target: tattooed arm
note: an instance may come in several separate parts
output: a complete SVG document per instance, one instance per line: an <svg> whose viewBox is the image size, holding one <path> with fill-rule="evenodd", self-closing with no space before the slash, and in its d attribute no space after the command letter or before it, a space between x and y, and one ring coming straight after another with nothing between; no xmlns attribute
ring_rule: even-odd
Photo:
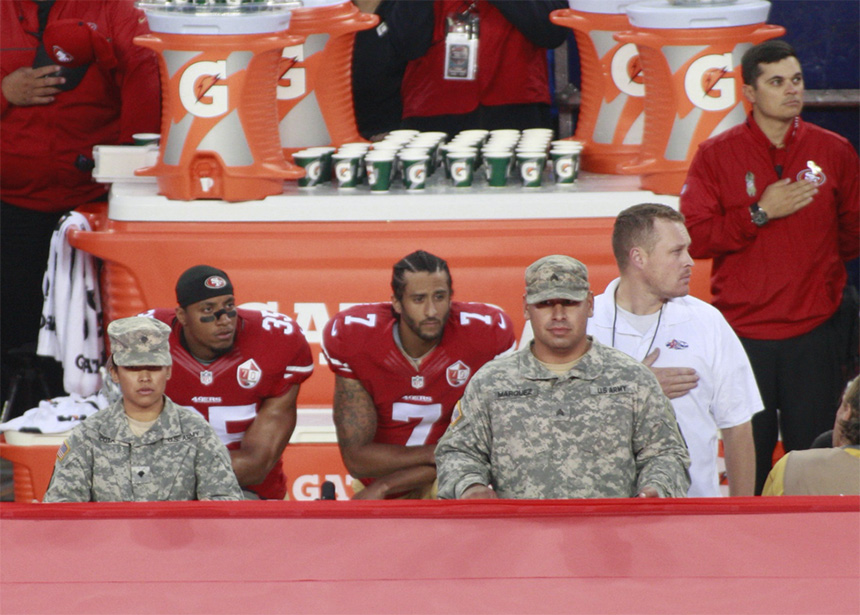
<svg viewBox="0 0 860 615"><path fill-rule="evenodd" d="M385 485L388 492L403 491L435 480L434 445L406 446L373 442L377 425L376 409L370 396L358 380L336 376L333 413L339 445L345 465L354 478L378 478L380 483L376 490Z"/></svg>

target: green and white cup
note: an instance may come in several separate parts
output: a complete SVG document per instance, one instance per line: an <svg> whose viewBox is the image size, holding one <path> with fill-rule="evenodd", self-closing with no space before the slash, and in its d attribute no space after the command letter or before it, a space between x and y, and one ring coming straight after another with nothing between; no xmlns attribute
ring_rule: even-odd
<svg viewBox="0 0 860 615"><path fill-rule="evenodd" d="M428 175L429 159L429 155L416 152L414 153L401 153L400 158L402 166L402 174L404 186L408 190L421 190L425 189Z"/></svg>
<svg viewBox="0 0 860 615"><path fill-rule="evenodd" d="M305 170L305 176L298 180L298 186L304 188L314 187L322 183L323 179L323 172L322 153L305 150L294 152L293 157L294 162Z"/></svg>
<svg viewBox="0 0 860 615"><path fill-rule="evenodd" d="M497 150L499 151L485 151L483 155L485 163L485 171L488 184L491 187L502 187L506 186L513 156L511 151Z"/></svg>
<svg viewBox="0 0 860 615"><path fill-rule="evenodd" d="M453 186L458 188L469 187L472 185L475 168L476 155L469 152L454 151L448 153L448 162L450 175Z"/></svg>
<svg viewBox="0 0 860 615"><path fill-rule="evenodd" d="M389 132L386 136L386 138L391 137L391 138L408 140L414 137L420 133L420 131L412 129L397 129Z"/></svg>
<svg viewBox="0 0 860 615"><path fill-rule="evenodd" d="M480 144L487 140L490 131L485 129L468 129L459 132L454 138L457 139L468 139L477 144Z"/></svg>
<svg viewBox="0 0 860 615"><path fill-rule="evenodd" d="M349 154L358 157L358 178L357 183L361 184L365 178L364 159L365 154L369 151L369 144L355 143L345 144L339 148L338 147L337 153L342 154Z"/></svg>
<svg viewBox="0 0 860 615"><path fill-rule="evenodd" d="M444 151L445 158L443 160L446 179L452 179L451 172L451 163L454 157L461 156L471 156L473 159L473 169L477 168L479 159L477 147L460 144L449 144Z"/></svg>
<svg viewBox="0 0 860 615"><path fill-rule="evenodd" d="M524 188L536 188L542 185L544 169L546 165L546 154L542 151L537 152L519 152L516 154L519 173Z"/></svg>
<svg viewBox="0 0 860 615"><path fill-rule="evenodd" d="M348 189L352 189L357 186L359 179L359 166L361 158L361 154L348 152L344 153L338 152L333 154L334 176L337 182L338 188Z"/></svg>
<svg viewBox="0 0 860 615"><path fill-rule="evenodd" d="M332 146L319 146L307 148L303 152L318 154L320 155L321 169L321 174L320 183L328 183L332 181L333 173L333 162L332 155L336 152L336 148Z"/></svg>
<svg viewBox="0 0 860 615"><path fill-rule="evenodd" d="M554 131L549 128L529 128L522 130L522 138L534 137L538 137L545 138L548 142L552 140L554 135Z"/></svg>
<svg viewBox="0 0 860 615"><path fill-rule="evenodd" d="M367 153L364 159L367 179L371 191L376 192L381 192L388 191L392 180L394 176L395 164L395 157L393 153L382 151L376 152L372 151Z"/></svg>
<svg viewBox="0 0 860 615"><path fill-rule="evenodd" d="M489 132L490 139L495 139L500 137L509 138L513 137L516 141L521 135L521 131L517 129L494 129Z"/></svg>
<svg viewBox="0 0 860 615"><path fill-rule="evenodd" d="M550 152L554 180L557 185L572 185L576 180L578 175L580 154L579 151L567 151L563 149L559 150L554 148Z"/></svg>
<svg viewBox="0 0 860 615"><path fill-rule="evenodd" d="M138 146L149 145L159 145L161 136L160 133L136 133L132 135L134 145Z"/></svg>
<svg viewBox="0 0 860 615"><path fill-rule="evenodd" d="M585 144L581 141L570 139L558 139L551 141L552 149L566 149L570 150L575 149L582 150Z"/></svg>

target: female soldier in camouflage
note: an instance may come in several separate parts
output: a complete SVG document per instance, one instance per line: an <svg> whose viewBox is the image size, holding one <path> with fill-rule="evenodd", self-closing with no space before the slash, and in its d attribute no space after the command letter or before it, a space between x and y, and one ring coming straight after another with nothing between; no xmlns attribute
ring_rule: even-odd
<svg viewBox="0 0 860 615"><path fill-rule="evenodd" d="M77 426L59 450L53 475L44 502L198 500L242 500L242 494L232 468L227 450L208 423L196 411L174 404L164 393L172 362L168 344L169 326L150 318L136 317L113 321L108 328L112 351L110 376L122 391L122 398Z"/></svg>

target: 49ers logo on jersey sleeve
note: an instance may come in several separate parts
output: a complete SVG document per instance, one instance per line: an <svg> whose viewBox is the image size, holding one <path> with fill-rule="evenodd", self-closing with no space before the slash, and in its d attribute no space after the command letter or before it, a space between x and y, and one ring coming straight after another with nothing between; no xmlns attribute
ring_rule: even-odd
<svg viewBox="0 0 860 615"><path fill-rule="evenodd" d="M471 372L471 368L461 361L458 360L457 362L449 366L446 370L446 375L448 384L453 387L463 386L469 379Z"/></svg>
<svg viewBox="0 0 860 615"><path fill-rule="evenodd" d="M247 389L256 386L260 381L262 376L262 372L257 363L253 359L249 359L237 367L237 381L240 386Z"/></svg>

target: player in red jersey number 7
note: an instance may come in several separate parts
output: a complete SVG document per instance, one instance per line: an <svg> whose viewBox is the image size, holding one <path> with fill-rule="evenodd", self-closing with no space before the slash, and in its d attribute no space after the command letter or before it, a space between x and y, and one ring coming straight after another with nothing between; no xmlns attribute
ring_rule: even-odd
<svg viewBox="0 0 860 615"><path fill-rule="evenodd" d="M516 342L510 317L498 308L481 303L452 301L452 282L446 261L422 250L405 257L393 267L391 303L359 304L339 313L328 322L323 332L323 350L335 375L334 420L344 464L355 479L356 498L366 499L434 497L435 465L434 446L449 425L453 409L471 376L489 360L513 350Z"/></svg>

